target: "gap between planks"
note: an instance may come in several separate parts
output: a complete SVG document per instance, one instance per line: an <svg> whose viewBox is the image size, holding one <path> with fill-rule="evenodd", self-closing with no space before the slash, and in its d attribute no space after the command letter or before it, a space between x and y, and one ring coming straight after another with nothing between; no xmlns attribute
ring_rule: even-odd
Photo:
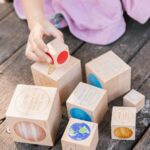
<svg viewBox="0 0 150 150"><path fill-rule="evenodd" d="M26 41L25 43L20 46L20 47L16 49L16 52L15 50L13 54L12 52L12 55L1 63L0 68L0 74L3 74L4 70L10 65L11 65L16 58L21 54L23 46L25 50Z"/></svg>
<svg viewBox="0 0 150 150"><path fill-rule="evenodd" d="M2 8L2 4L4 8L5 7L10 10L6 11L7 12L0 17L0 21L1 21L5 18L11 13L15 10L14 9L12 5L12 3L3 4L1 2L0 4Z"/></svg>

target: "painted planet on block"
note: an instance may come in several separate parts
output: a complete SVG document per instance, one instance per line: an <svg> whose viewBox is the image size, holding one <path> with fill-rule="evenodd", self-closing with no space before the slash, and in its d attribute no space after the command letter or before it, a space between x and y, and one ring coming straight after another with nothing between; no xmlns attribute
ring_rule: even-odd
<svg viewBox="0 0 150 150"><path fill-rule="evenodd" d="M80 119L81 120L90 121L91 123L92 120L88 113L83 110L79 108L73 108L70 110L70 114L72 118Z"/></svg>
<svg viewBox="0 0 150 150"><path fill-rule="evenodd" d="M57 60L58 64L62 64L65 63L68 58L69 55L67 51L65 50L64 50L58 55Z"/></svg>
<svg viewBox="0 0 150 150"><path fill-rule="evenodd" d="M126 127L119 127L114 130L114 135L119 138L125 139L129 138L133 135L133 131L130 129Z"/></svg>
<svg viewBox="0 0 150 150"><path fill-rule="evenodd" d="M102 85L98 79L94 74L90 73L87 77L87 82L90 84L99 88L103 88Z"/></svg>
<svg viewBox="0 0 150 150"><path fill-rule="evenodd" d="M85 123L75 123L71 125L69 130L69 134L68 132L70 138L77 141L81 141L87 139L90 135L91 131L89 126Z"/></svg>
<svg viewBox="0 0 150 150"><path fill-rule="evenodd" d="M34 123L29 122L25 121L21 122L19 122L14 125L14 130L17 135L21 138L25 140L26 140L34 142L38 142L44 140L46 136L46 133L43 128Z"/></svg>

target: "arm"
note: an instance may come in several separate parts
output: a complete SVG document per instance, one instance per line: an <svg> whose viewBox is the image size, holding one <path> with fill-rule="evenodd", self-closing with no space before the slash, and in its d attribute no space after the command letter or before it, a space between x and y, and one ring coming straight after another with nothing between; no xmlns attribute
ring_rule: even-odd
<svg viewBox="0 0 150 150"><path fill-rule="evenodd" d="M36 61L38 61L50 63L51 61L50 57L45 54L48 50L48 48L44 42L43 39L44 36L53 36L56 38L61 38L59 39L63 40L63 34L52 24L48 21L45 15L44 10L44 0L21 0L22 4L27 20L30 31L26 51L26 56L30 59Z"/></svg>
<svg viewBox="0 0 150 150"><path fill-rule="evenodd" d="M28 25L30 30L35 26L33 25L37 23L35 22L41 22L39 23L45 22L46 19L44 15L44 7L43 0L21 0L25 14L27 18Z"/></svg>

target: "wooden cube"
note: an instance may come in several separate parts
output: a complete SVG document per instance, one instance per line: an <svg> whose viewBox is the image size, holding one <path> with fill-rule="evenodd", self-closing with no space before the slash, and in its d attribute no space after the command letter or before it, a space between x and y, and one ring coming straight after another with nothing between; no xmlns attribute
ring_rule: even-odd
<svg viewBox="0 0 150 150"><path fill-rule="evenodd" d="M136 123L136 108L134 107L113 107L111 123L111 133L112 139L125 140L135 140Z"/></svg>
<svg viewBox="0 0 150 150"><path fill-rule="evenodd" d="M80 82L68 99L67 101L67 105L68 115L73 118L81 119L82 120L91 121L96 123L100 123L102 120L104 116L108 109L108 103L107 94L106 90L95 87L85 83Z"/></svg>
<svg viewBox="0 0 150 150"><path fill-rule="evenodd" d="M47 44L49 50L47 54L50 58L51 56L52 61L51 64L53 64L58 67L63 65L67 63L66 62L69 60L70 56L69 54L69 50L68 46L58 39L55 39L53 40Z"/></svg>
<svg viewBox="0 0 150 150"><path fill-rule="evenodd" d="M63 150L96 150L96 149L98 142L99 138L98 133L98 125L95 123L84 121L76 119L71 118L68 124L63 136L61 140L62 144L62 146Z"/></svg>
<svg viewBox="0 0 150 150"><path fill-rule="evenodd" d="M133 89L130 91L130 92L123 97L123 105L125 106L132 107L136 107L136 111L138 112L144 107L145 103L145 96L139 92Z"/></svg>
<svg viewBox="0 0 150 150"><path fill-rule="evenodd" d="M58 92L56 88L44 87L35 86L27 85L18 85L15 91L7 111L6 114L7 121L11 131L14 141L18 142L36 144L40 145L53 146L58 128L59 128L61 117L61 108L59 96Z"/></svg>
<svg viewBox="0 0 150 150"><path fill-rule="evenodd" d="M79 59L72 57L71 57L68 63L64 66L57 68L55 68L53 72L50 74L48 74L48 66L47 64L37 63L33 64L31 67L32 72L33 76L34 82L36 85L44 86L48 86L57 87L59 91L60 97L62 103L66 101L68 97L79 82L82 81L81 67L81 63Z"/></svg>
<svg viewBox="0 0 150 150"><path fill-rule="evenodd" d="M129 91L131 87L131 67L128 65L112 51L110 51L106 53L91 61L86 64L86 70L87 82L92 85L97 86L97 87L106 89L108 92L108 98L109 102Z"/></svg>

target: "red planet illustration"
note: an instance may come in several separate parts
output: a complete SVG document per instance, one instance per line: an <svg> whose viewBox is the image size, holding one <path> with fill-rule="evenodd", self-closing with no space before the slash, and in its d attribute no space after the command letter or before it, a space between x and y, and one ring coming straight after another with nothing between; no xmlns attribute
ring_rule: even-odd
<svg viewBox="0 0 150 150"><path fill-rule="evenodd" d="M68 56L68 52L65 50L64 50L58 55L57 60L58 64L62 64L67 60Z"/></svg>

